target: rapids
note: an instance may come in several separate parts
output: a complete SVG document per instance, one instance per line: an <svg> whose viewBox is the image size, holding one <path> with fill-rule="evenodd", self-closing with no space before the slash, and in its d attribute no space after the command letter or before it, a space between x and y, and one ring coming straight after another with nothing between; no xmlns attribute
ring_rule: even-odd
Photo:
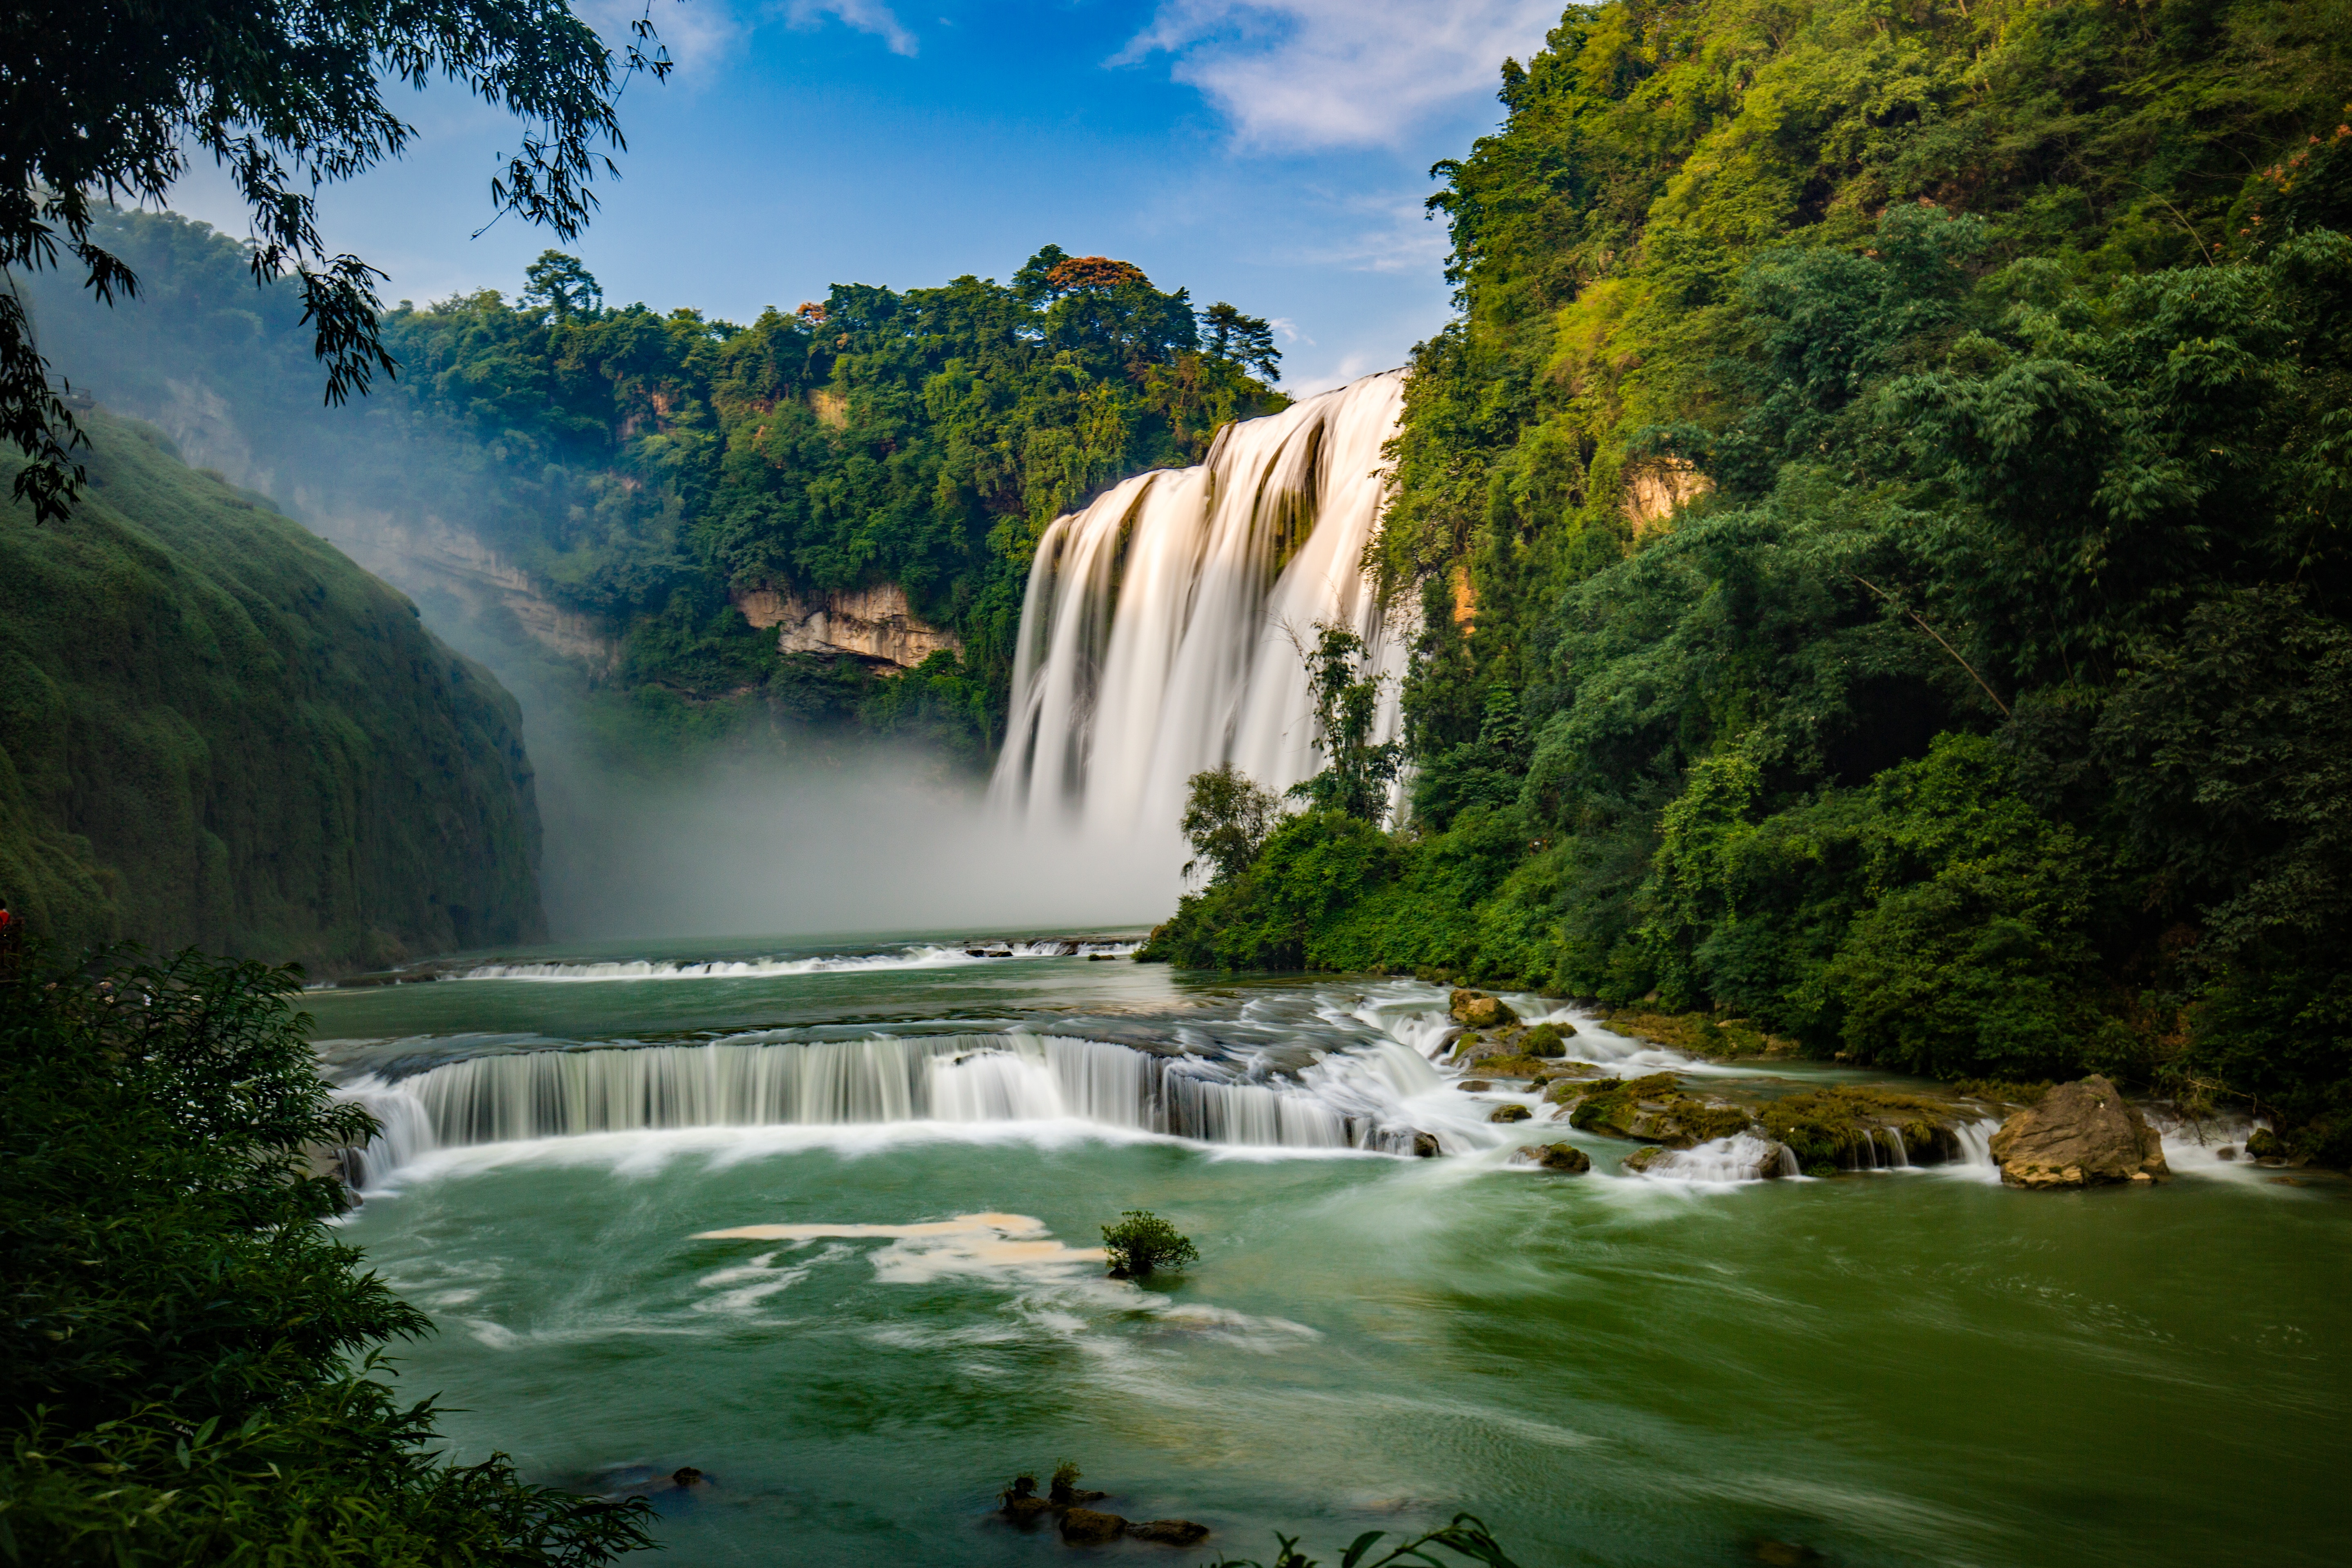
<svg viewBox="0 0 2352 1568"><path fill-rule="evenodd" d="M1281 1527L1327 1562L1364 1530L1415 1530L1466 1508L1493 1523L1528 1568L1551 1563L2210 1563L2260 1538L2265 1560L2321 1563L2344 1523L2336 1437L2352 1371L2352 1194L2325 1175L2288 1187L2178 1131L2168 1151L2181 1178L2160 1191L2022 1195L1992 1182L1978 1131L1958 1164L1920 1168L1890 1146L1856 1175L1759 1181L1736 1138L1622 1175L1629 1143L1487 1116L1533 1097L1459 1089L1439 992L1399 980L1212 979L1071 953L959 963L854 963L1013 944L940 940L480 955L443 973L646 967L594 985L467 979L311 992L323 1069L386 1118L346 1233L439 1331L399 1352L404 1392L442 1394L457 1458L509 1451L534 1480L654 1496L667 1563L1034 1564L1066 1550L993 1519L992 1494L1014 1470L1074 1456L1125 1516L1198 1518L1217 1533L1189 1557L1132 1543L1113 1552L1180 1565L1225 1552L1264 1557ZM1816 1084L1859 1076L1817 1064L1710 1068L1611 1034L1568 1008L1520 997L1577 1027L1574 1053L1612 1069ZM1103 1278L1098 1226L1150 1207L1200 1243L1199 1267L1142 1286ZM1504 1161L1514 1144L1566 1136L1593 1156L1593 1175L1549 1177ZM1434 1132L1444 1158L1388 1153L1403 1129ZM688 1492L660 1479L684 1464L712 1478Z"/></svg>

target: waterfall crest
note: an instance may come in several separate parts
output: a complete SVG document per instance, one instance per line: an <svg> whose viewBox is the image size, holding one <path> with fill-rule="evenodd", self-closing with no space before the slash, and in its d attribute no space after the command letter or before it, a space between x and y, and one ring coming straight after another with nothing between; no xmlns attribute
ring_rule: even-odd
<svg viewBox="0 0 2352 1568"><path fill-rule="evenodd" d="M1392 370L1301 402L1279 414L1225 426L1201 466L1138 475L1049 526L1038 543L1024 598L1007 737L991 786L997 805L1035 825L1125 838L1140 824L1175 823L1191 774L1229 761L1261 784L1279 791L1314 773L1309 687L1295 644L1321 622L1355 629L1386 677L1376 741L1393 739L1410 630L1387 624L1360 563L1389 492L1381 446L1396 433L1404 373Z"/></svg>
<svg viewBox="0 0 2352 1568"><path fill-rule="evenodd" d="M1397 1116L1397 1089L1435 1087L1436 1076L1401 1045L1327 1056L1306 1082L1252 1082L1242 1066L1191 1056L1163 1056L1097 1040L1014 1033L891 1037L819 1042L739 1042L503 1053L451 1061L391 1082L369 1074L342 1085L341 1093L369 1108L383 1131L358 1157L362 1185L436 1149L601 1132L740 1126L871 1124L926 1121L966 1123L1072 1120L1221 1144L1410 1152L1414 1130Z"/></svg>

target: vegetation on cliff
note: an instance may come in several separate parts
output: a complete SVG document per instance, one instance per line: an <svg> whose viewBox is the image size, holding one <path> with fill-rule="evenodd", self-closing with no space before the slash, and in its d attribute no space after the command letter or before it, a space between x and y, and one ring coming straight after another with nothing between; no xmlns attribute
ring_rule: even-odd
<svg viewBox="0 0 2352 1568"><path fill-rule="evenodd" d="M739 326L691 310L610 305L576 259L548 252L511 300L489 290L387 314L382 338L402 371L352 410L317 410L304 386L310 348L291 288L254 289L244 246L168 214L106 213L96 230L147 279L139 305L104 312L51 284L36 294L50 353L108 403L235 447L256 482L317 518L363 514L460 522L623 646L609 689L656 708L761 698L795 718L856 715L881 731L916 728L979 756L992 747L1001 727L1030 554L1044 526L1094 490L1140 469L1196 461L1222 424L1280 408L1286 401L1259 380L1279 363L1267 324L1221 302L1197 313L1185 290L1162 291L1133 265L1044 247L1005 284L968 276L931 289L838 285L825 298ZM730 595L762 588L821 596L887 583L904 588L914 614L961 642L906 676L881 681L856 660L779 651L776 633L750 626Z"/></svg>
<svg viewBox="0 0 2352 1568"><path fill-rule="evenodd" d="M1505 126L1442 172L1462 315L1417 353L1380 565L1391 586L1422 594L1427 630L1404 693L1416 782L1402 832L1366 812L1312 811L1275 828L1258 859L1192 900L1167 933L1220 963L1430 969L1670 1009L1722 1008L1810 1050L1921 1073L2021 1080L2105 1072L2276 1114L2308 1148L2352 1157L2352 997L2336 956L2352 889L2352 563L2344 543L2352 434L2352 20L2338 5L2194 4L1655 5L1572 7L1537 59L1504 69Z"/></svg>
<svg viewBox="0 0 2352 1568"><path fill-rule="evenodd" d="M191 944L335 969L383 964L412 952L536 939L544 931L536 879L540 830L516 705L488 674L425 631L411 604L259 498L185 466L152 428L86 412L88 490L68 517L37 526L25 504L0 510L0 889L36 931L70 947L128 937L162 950Z"/></svg>
<svg viewBox="0 0 2352 1568"><path fill-rule="evenodd" d="M373 1128L363 1110L331 1100L290 998L300 985L297 973L184 958L165 965L0 979L0 1047L10 1065L9 1093L0 1099L0 1272L10 1300L0 1322L0 1549L12 1563L119 1567L226 1562L586 1567L646 1542L643 1503L611 1504L522 1484L501 1455L459 1466L436 1451L432 1404L405 1405L382 1379L381 1347L428 1329L325 1224L344 1204L340 1183L306 1173L306 1150L362 1140Z"/></svg>

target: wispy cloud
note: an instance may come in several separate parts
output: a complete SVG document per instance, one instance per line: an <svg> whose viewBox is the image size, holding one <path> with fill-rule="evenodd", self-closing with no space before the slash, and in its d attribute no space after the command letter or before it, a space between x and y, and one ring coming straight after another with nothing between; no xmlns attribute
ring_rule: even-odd
<svg viewBox="0 0 2352 1568"><path fill-rule="evenodd" d="M1560 0L1164 0L1151 21L1112 62L1132 64L1160 51L1173 57L1172 76L1200 89L1228 118L1244 144L1282 151L1398 142L1425 116L1495 88L1503 58L1534 52L1560 15Z"/></svg>
<svg viewBox="0 0 2352 1568"><path fill-rule="evenodd" d="M698 82L703 68L730 49L743 29L726 0L694 0L687 5L657 0L648 6L646 0L587 0L574 7L617 50L632 40L629 25L642 17L654 23L660 43L680 68L680 76L671 79L691 87Z"/></svg>
<svg viewBox="0 0 2352 1568"><path fill-rule="evenodd" d="M1420 194L1375 192L1356 194L1326 193L1333 216L1321 228L1325 237L1309 247L1282 256L1283 262L1379 273L1426 273L1441 264L1449 247L1450 235L1444 225L1431 221Z"/></svg>
<svg viewBox="0 0 2352 1568"><path fill-rule="evenodd" d="M798 28L819 27L830 16L853 29L880 37L892 53L912 58L918 51L917 37L900 23L889 7L877 0L791 0L785 10L789 25Z"/></svg>

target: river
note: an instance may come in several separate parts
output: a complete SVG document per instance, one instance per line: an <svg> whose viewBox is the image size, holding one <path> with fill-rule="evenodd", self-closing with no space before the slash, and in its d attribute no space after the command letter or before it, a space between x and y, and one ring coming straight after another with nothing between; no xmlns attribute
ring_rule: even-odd
<svg viewBox="0 0 2352 1568"><path fill-rule="evenodd" d="M394 1352L404 1392L439 1394L457 1458L507 1451L532 1480L653 1496L668 1564L1039 1564L1070 1549L993 1516L1007 1479L1072 1458L1120 1515L1198 1520L1214 1533L1190 1551L1127 1541L1101 1554L1171 1565L1272 1553L1279 1529L1328 1563L1364 1530L1416 1531L1463 1510L1485 1519L1523 1564L2337 1564L2352 1541L2343 1431L2352 1384L2352 1183L2222 1162L2186 1133L2168 1143L2178 1179L2158 1189L2023 1194L1975 1163L1813 1179L1725 1182L1617 1173L1633 1145L1576 1133L1594 1173L1552 1176L1506 1162L1533 1130L1485 1120L1511 1096L1466 1094L1427 1057L1442 1041L1443 994L1400 979L1227 980L1072 953L976 959L950 937L552 949L446 964L431 983L316 990L304 998L328 1072L406 1127L373 1153L347 1235L437 1331ZM1104 1278L1098 1228L1129 1208L1150 1208L1197 1241L1199 1265L1139 1285ZM1573 1051L1622 1073L1679 1062L1581 1019ZM1817 1065L1773 1065L1735 1075L1852 1079ZM1444 1157L1410 1157L1412 1129L1436 1132Z"/></svg>

